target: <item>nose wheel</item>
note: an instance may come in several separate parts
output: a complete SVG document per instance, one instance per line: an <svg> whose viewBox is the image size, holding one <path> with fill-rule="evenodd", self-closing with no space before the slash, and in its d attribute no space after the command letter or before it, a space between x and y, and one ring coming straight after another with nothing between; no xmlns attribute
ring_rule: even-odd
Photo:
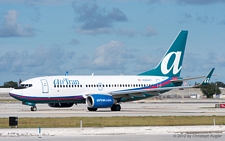
<svg viewBox="0 0 225 141"><path fill-rule="evenodd" d="M37 107L36 106L32 106L31 109L31 111L37 111Z"/></svg>

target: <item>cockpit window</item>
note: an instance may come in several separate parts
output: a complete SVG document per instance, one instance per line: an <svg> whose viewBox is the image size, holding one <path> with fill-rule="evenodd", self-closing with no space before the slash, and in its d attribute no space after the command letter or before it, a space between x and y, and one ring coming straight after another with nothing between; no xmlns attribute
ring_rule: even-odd
<svg viewBox="0 0 225 141"><path fill-rule="evenodd" d="M16 89L23 89L27 88L32 87L32 84L21 84L20 86L15 88Z"/></svg>

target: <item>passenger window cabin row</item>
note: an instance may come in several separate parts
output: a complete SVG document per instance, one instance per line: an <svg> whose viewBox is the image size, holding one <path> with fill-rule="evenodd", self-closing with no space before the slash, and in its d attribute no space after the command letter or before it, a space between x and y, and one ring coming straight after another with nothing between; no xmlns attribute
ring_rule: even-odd
<svg viewBox="0 0 225 141"><path fill-rule="evenodd" d="M54 85L55 88L82 88L82 85Z"/></svg>
<svg viewBox="0 0 225 141"><path fill-rule="evenodd" d="M86 84L86 88L99 87L144 87L151 86L151 84ZM82 85L54 85L55 88L82 88Z"/></svg>
<svg viewBox="0 0 225 141"><path fill-rule="evenodd" d="M86 85L86 87L143 87L152 86L149 84L96 84L98 85L92 84L88 84L90 85Z"/></svg>

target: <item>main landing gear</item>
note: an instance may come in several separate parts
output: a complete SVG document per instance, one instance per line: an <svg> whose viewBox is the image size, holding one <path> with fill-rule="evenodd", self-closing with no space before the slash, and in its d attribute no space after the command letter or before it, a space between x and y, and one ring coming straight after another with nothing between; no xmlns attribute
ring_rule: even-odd
<svg viewBox="0 0 225 141"><path fill-rule="evenodd" d="M97 111L97 108L92 108L88 107L86 108L90 111Z"/></svg>
<svg viewBox="0 0 225 141"><path fill-rule="evenodd" d="M113 104L112 108L111 106L111 111L120 111L121 110L121 106L118 104Z"/></svg>
<svg viewBox="0 0 225 141"><path fill-rule="evenodd" d="M37 107L36 106L32 106L31 109L31 111L37 111Z"/></svg>
<svg viewBox="0 0 225 141"><path fill-rule="evenodd" d="M121 106L118 104L113 104L111 108L111 111L120 111L121 110ZM88 111L97 111L98 108L93 108L87 107Z"/></svg>

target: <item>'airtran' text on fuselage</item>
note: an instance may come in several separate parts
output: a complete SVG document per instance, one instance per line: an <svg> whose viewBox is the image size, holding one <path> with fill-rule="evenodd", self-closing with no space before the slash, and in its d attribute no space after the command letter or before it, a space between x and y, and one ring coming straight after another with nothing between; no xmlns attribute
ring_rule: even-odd
<svg viewBox="0 0 225 141"><path fill-rule="evenodd" d="M71 80L67 78L62 78L64 79L56 79L53 81L54 85L79 85L80 84L78 80Z"/></svg>

